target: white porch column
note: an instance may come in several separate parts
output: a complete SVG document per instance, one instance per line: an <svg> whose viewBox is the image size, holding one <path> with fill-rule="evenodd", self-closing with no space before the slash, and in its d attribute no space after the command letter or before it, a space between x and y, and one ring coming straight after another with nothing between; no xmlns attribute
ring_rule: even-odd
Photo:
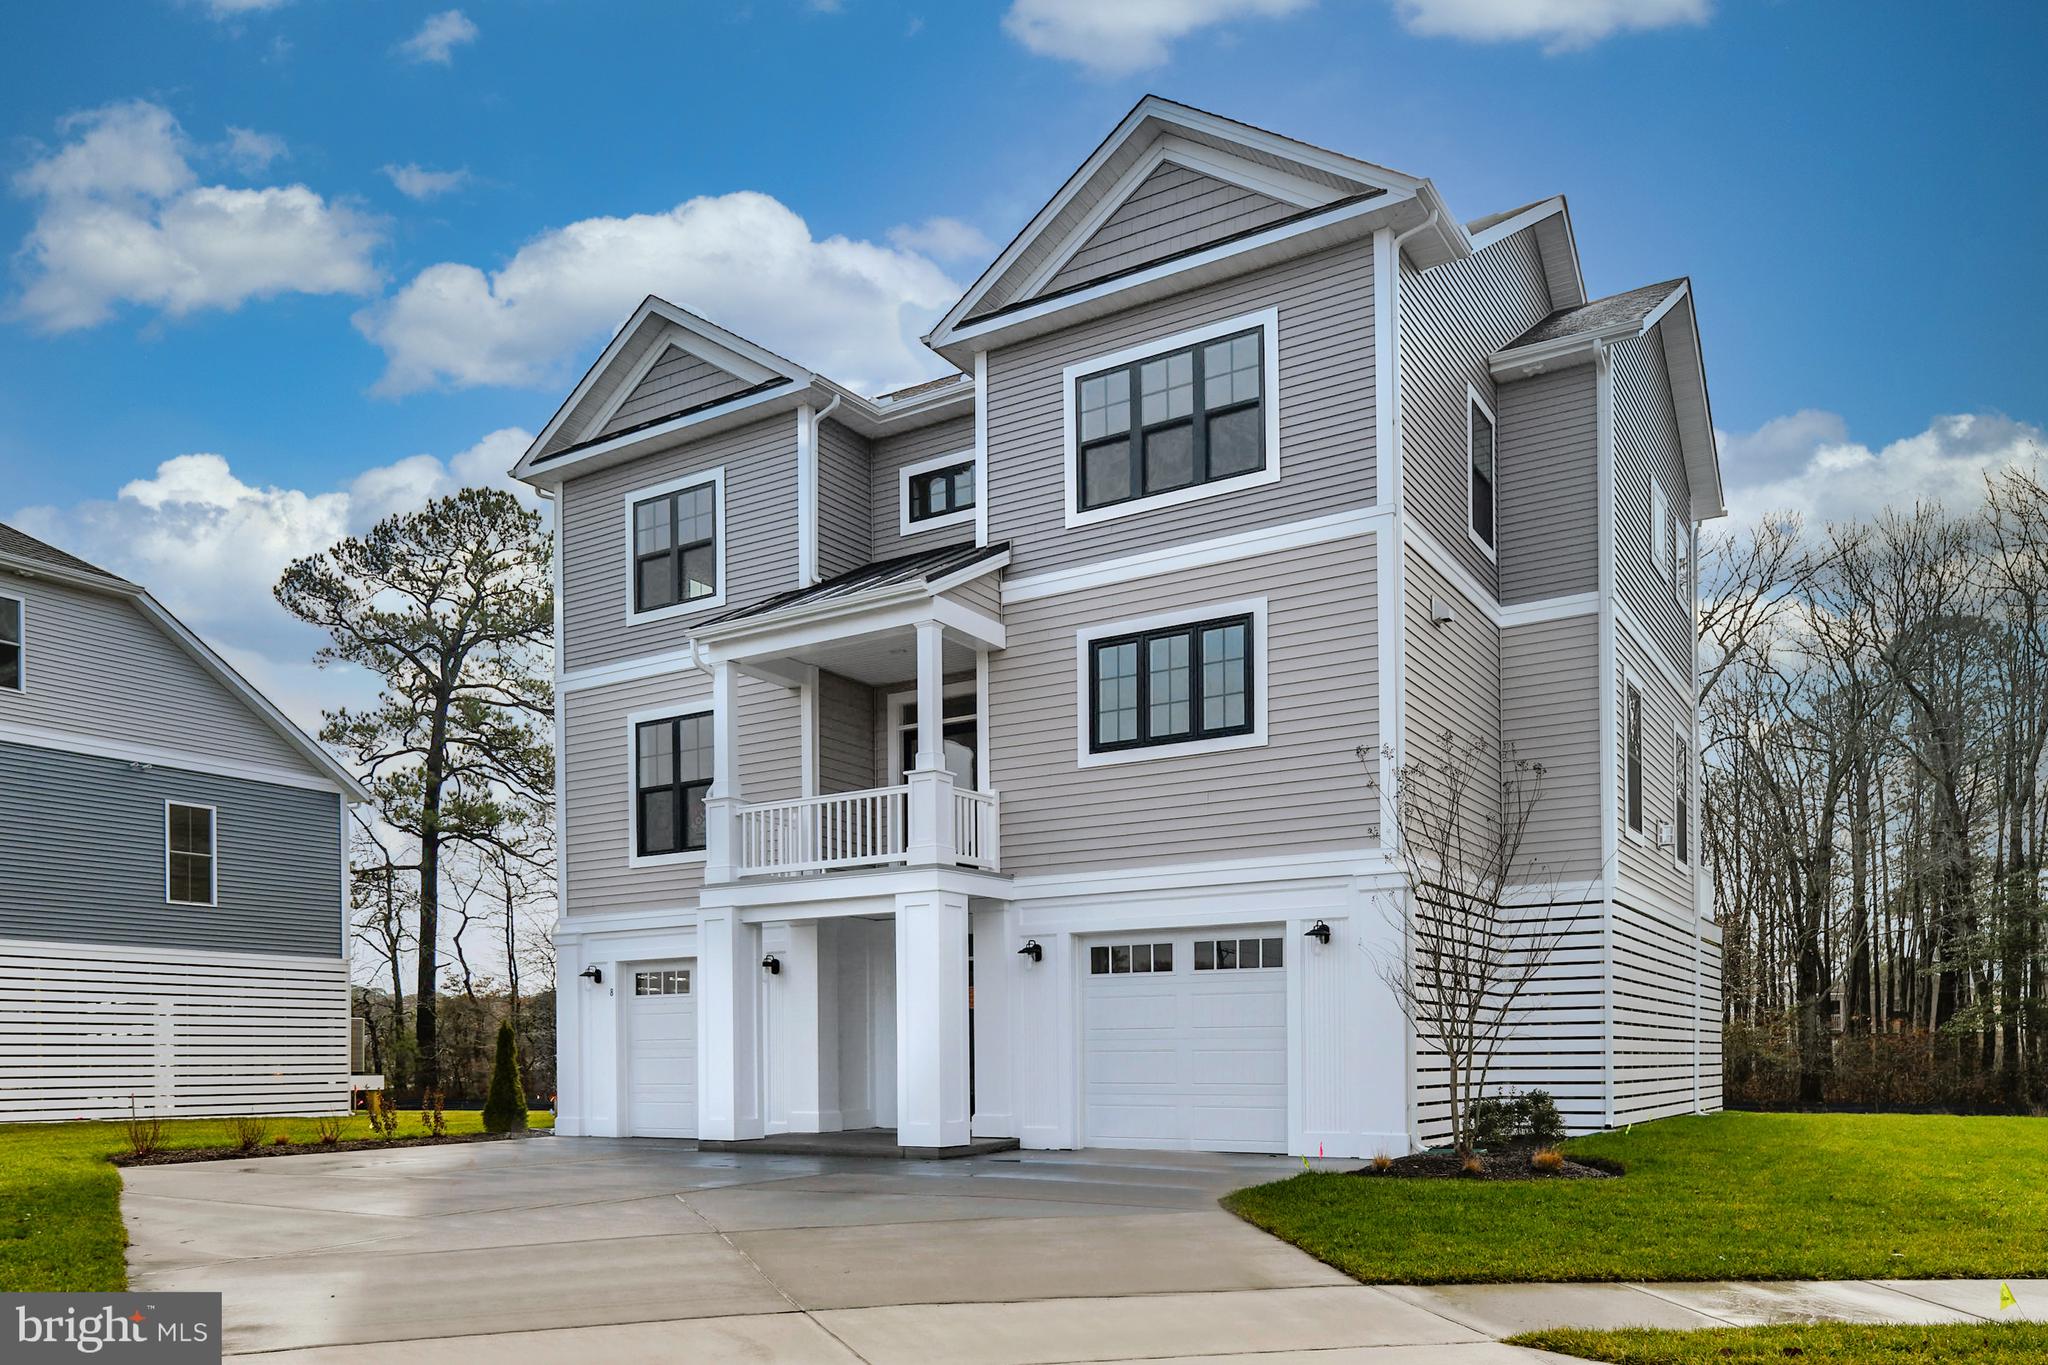
<svg viewBox="0 0 2048 1365"><path fill-rule="evenodd" d="M968 1009L967 1004L967 899L963 894L934 891L898 894L895 915L897 1035L897 1127L899 1144L908 1147L945 1147L969 1141Z"/></svg>
<svg viewBox="0 0 2048 1365"><path fill-rule="evenodd" d="M763 1135L758 1039L760 959L760 934L756 927L742 923L735 909L702 911L699 919L697 964L699 1005L698 1076L698 1136L714 1140L741 1140Z"/></svg>
<svg viewBox="0 0 2048 1365"><path fill-rule="evenodd" d="M905 775L909 793L909 863L914 866L937 866L955 863L953 780L944 763L944 628L934 619L916 624L917 704L917 746L915 766Z"/></svg>
<svg viewBox="0 0 2048 1365"><path fill-rule="evenodd" d="M802 920L787 925L789 948L781 957L781 973L763 984L782 997L779 1015L782 1027L773 1040L778 1073L786 1086L788 1129L796 1133L836 1132L843 1127L838 1100L838 1017L836 925L832 920Z"/></svg>
<svg viewBox="0 0 2048 1365"><path fill-rule="evenodd" d="M704 876L707 883L729 882L734 878L737 861L735 842L736 811L742 800L738 747L739 727L736 666L728 660L713 665L713 715L714 735L713 780L705 799L706 829L706 863Z"/></svg>

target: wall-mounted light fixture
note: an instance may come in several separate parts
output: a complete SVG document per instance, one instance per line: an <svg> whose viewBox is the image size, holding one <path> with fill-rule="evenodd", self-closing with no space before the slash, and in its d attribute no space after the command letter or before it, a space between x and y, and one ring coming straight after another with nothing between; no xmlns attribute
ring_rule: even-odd
<svg viewBox="0 0 2048 1365"><path fill-rule="evenodd" d="M1310 929L1306 931L1304 936L1316 940L1319 945L1327 945L1330 941L1332 931L1325 921L1318 920Z"/></svg>
<svg viewBox="0 0 2048 1365"><path fill-rule="evenodd" d="M1027 940L1025 945L1018 950L1019 955L1025 956L1034 964L1042 961L1043 953L1042 947L1036 939Z"/></svg>
<svg viewBox="0 0 2048 1365"><path fill-rule="evenodd" d="M770 975L780 975L781 965L777 956L771 953L764 957L761 964L762 968Z"/></svg>
<svg viewBox="0 0 2048 1365"><path fill-rule="evenodd" d="M580 978L589 980L594 984L602 984L603 976L601 969L591 965L578 974Z"/></svg>

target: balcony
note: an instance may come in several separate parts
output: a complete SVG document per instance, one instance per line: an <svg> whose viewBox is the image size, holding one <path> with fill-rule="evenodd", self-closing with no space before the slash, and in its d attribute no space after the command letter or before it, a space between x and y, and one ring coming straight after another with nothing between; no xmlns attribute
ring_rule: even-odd
<svg viewBox="0 0 2048 1365"><path fill-rule="evenodd" d="M913 804L919 784L909 782L893 787L739 806L733 814L734 875L741 877L781 876L911 864L917 843ZM932 795L940 809L950 808L950 821L935 820L933 845L940 851L940 862L992 871L998 869L999 801L994 793L958 789L945 782Z"/></svg>

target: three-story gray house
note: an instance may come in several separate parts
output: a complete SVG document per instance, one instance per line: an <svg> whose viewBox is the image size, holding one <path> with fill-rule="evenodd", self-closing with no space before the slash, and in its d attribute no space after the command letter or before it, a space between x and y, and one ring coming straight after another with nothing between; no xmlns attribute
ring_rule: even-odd
<svg viewBox="0 0 2048 1365"><path fill-rule="evenodd" d="M0 524L0 1121L171 1115L346 1113L351 1085L346 861L348 804L368 797L348 772L140 587L16 530Z"/></svg>
<svg viewBox="0 0 2048 1365"><path fill-rule="evenodd" d="M1723 511L1691 291L1685 280L1589 300L1562 197L1461 224L1430 182L1152 97L1128 115L925 338L956 375L871 399L663 300L647 299L567 398L514 471L555 501L560 580L560 1132L727 1139L881 1126L916 1149L1011 1137L1028 1147L1128 1146L1351 1155L1401 1149L1442 1127L1442 1082L1378 971L1401 953L1391 775L1454 736L1510 746L1549 772L1529 851L1564 887L1572 929L1495 1080L1550 1088L1579 1130L1719 1105L1717 942L1694 849L1693 525Z"/></svg>

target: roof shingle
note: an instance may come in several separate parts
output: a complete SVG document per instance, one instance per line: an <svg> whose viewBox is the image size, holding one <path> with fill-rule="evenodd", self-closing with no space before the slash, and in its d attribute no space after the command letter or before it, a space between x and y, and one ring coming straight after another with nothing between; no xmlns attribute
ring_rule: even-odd
<svg viewBox="0 0 2048 1365"><path fill-rule="evenodd" d="M1574 336L1604 332L1617 327L1639 324L1676 290L1686 284L1684 277L1641 287L1554 312L1502 350L1506 351Z"/></svg>
<svg viewBox="0 0 2048 1365"><path fill-rule="evenodd" d="M0 554L35 562L76 573L88 574L124 587L136 586L109 572L10 526L0 522Z"/></svg>

